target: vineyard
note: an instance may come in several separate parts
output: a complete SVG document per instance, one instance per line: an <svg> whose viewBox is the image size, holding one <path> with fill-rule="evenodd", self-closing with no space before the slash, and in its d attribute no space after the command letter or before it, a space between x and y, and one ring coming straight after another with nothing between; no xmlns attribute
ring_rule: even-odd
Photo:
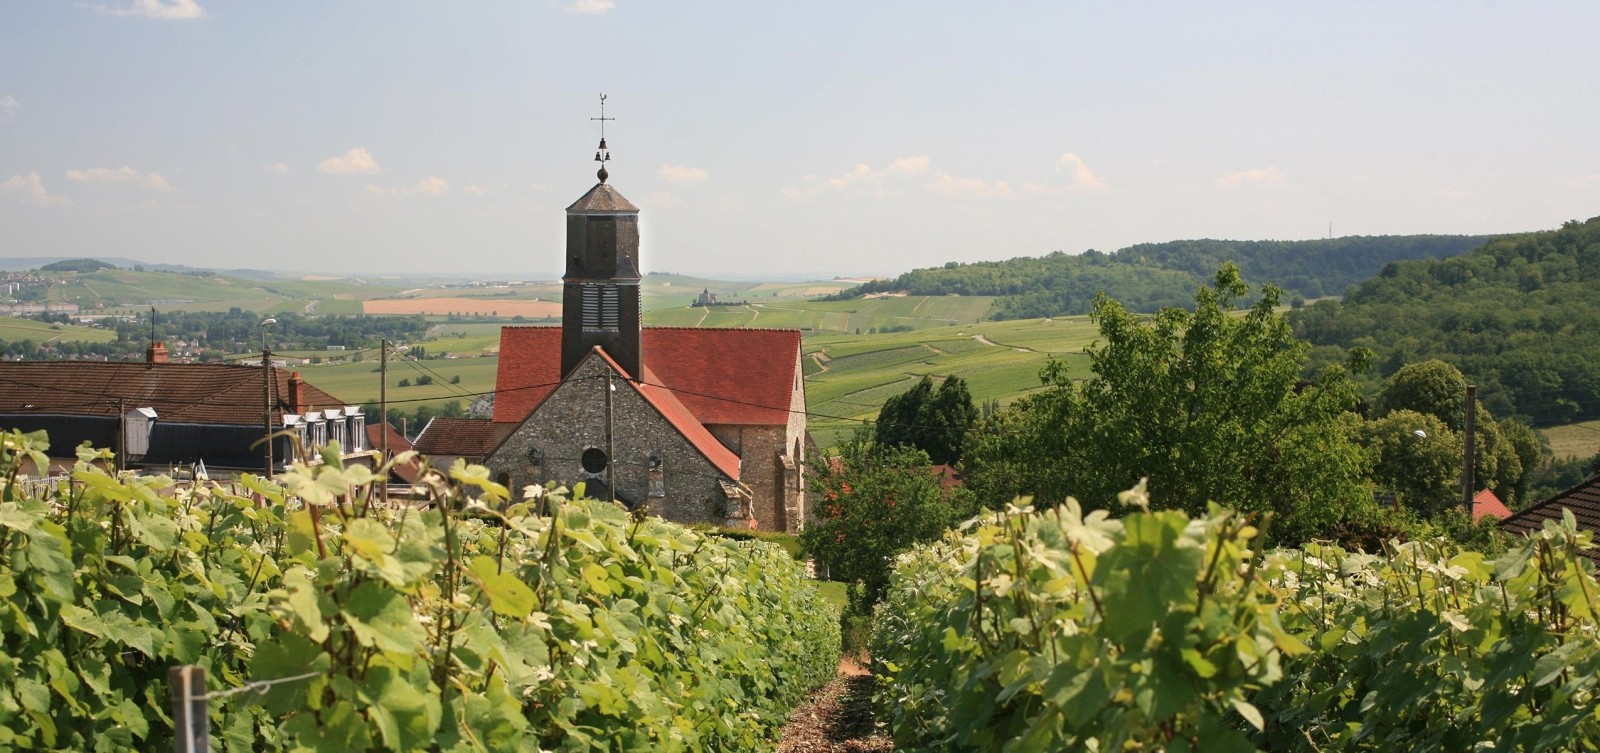
<svg viewBox="0 0 1600 753"><path fill-rule="evenodd" d="M18 480L19 461L45 450L45 436L12 432L0 438L0 751L49 750L95 751L168 750L174 746L168 668L198 664L209 676L211 747L227 751L742 751L768 748L791 707L837 669L838 616L804 580L800 565L776 545L719 538L554 492L515 502L478 467L458 466L429 491L429 508L386 507L373 497L371 470L340 465L336 448L317 466L298 465L273 483L246 476L238 489L209 485L177 489L169 478L105 473L97 463L107 455L83 450L71 482L50 490Z"/></svg>
<svg viewBox="0 0 1600 753"><path fill-rule="evenodd" d="M106 472L106 454L84 449L70 482L48 487L18 477L21 462L46 448L44 435L7 433L0 452L0 750L166 750L174 745L168 670L198 665L208 677L210 747L225 751L738 751L771 749L791 710L839 667L839 617L780 546L687 529L564 493L533 488L517 502L480 467L458 465L427 488L428 506L387 506L374 497L373 471L340 465L336 449L271 481L247 476L236 485L177 486L168 478ZM901 751L1141 750L1189 751L1588 750L1600 745L1596 585L1588 538L1570 516L1493 558L1438 542L1392 543L1373 555L1320 544L1261 552L1266 522L1214 507L1202 518L1152 509L1142 486L1123 495L1124 517L1066 506L989 512L899 557L870 640L879 718Z"/></svg>
<svg viewBox="0 0 1600 753"><path fill-rule="evenodd" d="M1138 489L1123 496L1136 511L1120 519L1080 512L1075 503L1047 511L1015 508L971 521L965 530L902 555L872 638L881 710L902 750L981 751L1086 750L1331 751L1593 750L1600 742L1595 701L1600 645L1596 640L1596 586L1592 563L1578 552L1590 543L1570 515L1495 559L1431 542L1396 543L1377 556L1324 546L1256 553L1261 533L1248 519L1214 508L1205 519L1190 520L1180 512L1140 510L1149 503Z"/></svg>

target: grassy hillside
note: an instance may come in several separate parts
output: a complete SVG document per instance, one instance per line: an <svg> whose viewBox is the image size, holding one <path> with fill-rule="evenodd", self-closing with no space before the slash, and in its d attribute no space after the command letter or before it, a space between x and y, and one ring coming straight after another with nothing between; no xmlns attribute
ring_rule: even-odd
<svg viewBox="0 0 1600 753"><path fill-rule="evenodd" d="M464 393L482 393L494 390L498 358L491 357L456 359L427 359L419 363L401 360L391 361L388 373L388 397L393 407L403 407L409 411L422 404L439 405L454 399L468 407L475 398ZM377 361L368 359L358 362L329 365L305 365L294 367L307 381L352 405L378 401L380 393L380 375ZM434 384L417 386L417 378L424 375L433 376ZM461 376L461 383L452 385L448 382L452 376ZM412 386L399 387L401 380L407 380Z"/></svg>
<svg viewBox="0 0 1600 753"><path fill-rule="evenodd" d="M996 398L1004 404L1039 388L1038 372L1052 356L1067 363L1075 377L1088 375L1088 361L1082 350L1096 339L1098 331L1084 316L1057 319L969 324L922 329L915 332L871 335L819 334L805 338L807 396L811 431L824 447L835 445L864 421L874 419L886 399L908 389L924 375L944 376L954 374L966 380L976 403Z"/></svg>
<svg viewBox="0 0 1600 753"><path fill-rule="evenodd" d="M1365 347L1377 352L1377 377L1387 377L1404 364L1436 357L1455 365L1477 386L1480 399L1497 417L1523 415L1544 427L1600 418L1600 219L1567 223L1558 230L1499 238L1470 253L1445 259L1394 262L1339 301L1319 302L1292 315L1297 333L1319 347L1319 358L1341 358L1348 349Z"/></svg>
<svg viewBox="0 0 1600 753"><path fill-rule="evenodd" d="M93 342L98 343L115 341L117 336L114 331L85 326L52 324L34 320L9 317L0 317L0 342L14 342L29 340L39 343L54 341Z"/></svg>
<svg viewBox="0 0 1600 753"><path fill-rule="evenodd" d="M48 288L46 299L51 302L74 303L85 309L105 309L111 312L135 313L146 311L153 302L159 310L224 311L234 307L259 312L305 311L312 303L380 296L394 291L390 288L342 281L256 280L220 275L205 275L123 269L106 269L93 272L61 274L62 281ZM319 313L357 313L353 311L324 311Z"/></svg>
<svg viewBox="0 0 1600 753"><path fill-rule="evenodd" d="M874 330L897 328L926 329L985 320L994 299L990 297L937 296L891 297L844 301L797 301L773 303L753 301L748 306L684 307L647 311L646 324L654 326L791 328L813 333L867 334Z"/></svg>

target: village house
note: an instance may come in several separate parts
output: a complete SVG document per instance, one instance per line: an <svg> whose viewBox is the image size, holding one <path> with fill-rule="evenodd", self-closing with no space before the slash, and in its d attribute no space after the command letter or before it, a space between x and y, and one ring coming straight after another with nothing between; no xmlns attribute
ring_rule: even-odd
<svg viewBox="0 0 1600 753"><path fill-rule="evenodd" d="M288 428L306 449L338 440L347 460L370 463L364 417L361 410L304 381L297 372L239 365L173 363L164 344L156 341L147 349L145 362L26 361L0 363L0 426L28 431L45 430L49 434L51 467L23 469L34 476L69 471L76 459L76 447L83 443L116 452L118 467L166 471L203 469L214 477L245 471L260 473L265 469L265 446L259 443L270 420L274 433ZM295 457L295 443L285 435L273 440L274 471L282 471Z"/></svg>
<svg viewBox="0 0 1600 753"><path fill-rule="evenodd" d="M502 333L492 422L455 422L426 428L415 446L431 458L470 457L491 437L494 444L483 460L499 481L516 491L529 484L585 484L587 494L677 521L795 532L805 521L804 469L807 441L800 333L795 330L642 327L639 209L609 184L603 164L598 183L568 208L562 325L558 327L504 327Z"/></svg>

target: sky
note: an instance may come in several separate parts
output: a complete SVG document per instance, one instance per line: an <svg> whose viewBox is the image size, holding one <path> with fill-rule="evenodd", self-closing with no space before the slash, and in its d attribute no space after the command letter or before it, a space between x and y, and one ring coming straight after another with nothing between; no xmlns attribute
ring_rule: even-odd
<svg viewBox="0 0 1600 753"><path fill-rule="evenodd" d="M1600 5L1592 0L1347 2L677 2L629 0L226 2L222 0L10 0L0 4L0 257L113 256L162 263L352 274L436 273L552 279L560 275L565 207L593 186L599 93L605 93L611 184L640 207L645 270L744 280L892 274L918 267L1194 238L1307 239L1340 235L1525 232L1600 215L1600 98L1594 97Z"/></svg>

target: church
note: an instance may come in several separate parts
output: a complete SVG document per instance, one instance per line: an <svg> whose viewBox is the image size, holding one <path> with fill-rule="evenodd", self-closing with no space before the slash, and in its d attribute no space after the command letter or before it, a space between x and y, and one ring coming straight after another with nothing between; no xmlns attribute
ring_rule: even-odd
<svg viewBox="0 0 1600 753"><path fill-rule="evenodd" d="M673 521L790 532L800 530L808 512L805 502L806 411L799 330L644 327L642 320L639 209L607 182L609 153L601 136L599 182L567 209L562 325L558 327L503 327L493 417L499 441L484 461L499 482L516 492L527 484L585 484L587 495L620 503Z"/></svg>

